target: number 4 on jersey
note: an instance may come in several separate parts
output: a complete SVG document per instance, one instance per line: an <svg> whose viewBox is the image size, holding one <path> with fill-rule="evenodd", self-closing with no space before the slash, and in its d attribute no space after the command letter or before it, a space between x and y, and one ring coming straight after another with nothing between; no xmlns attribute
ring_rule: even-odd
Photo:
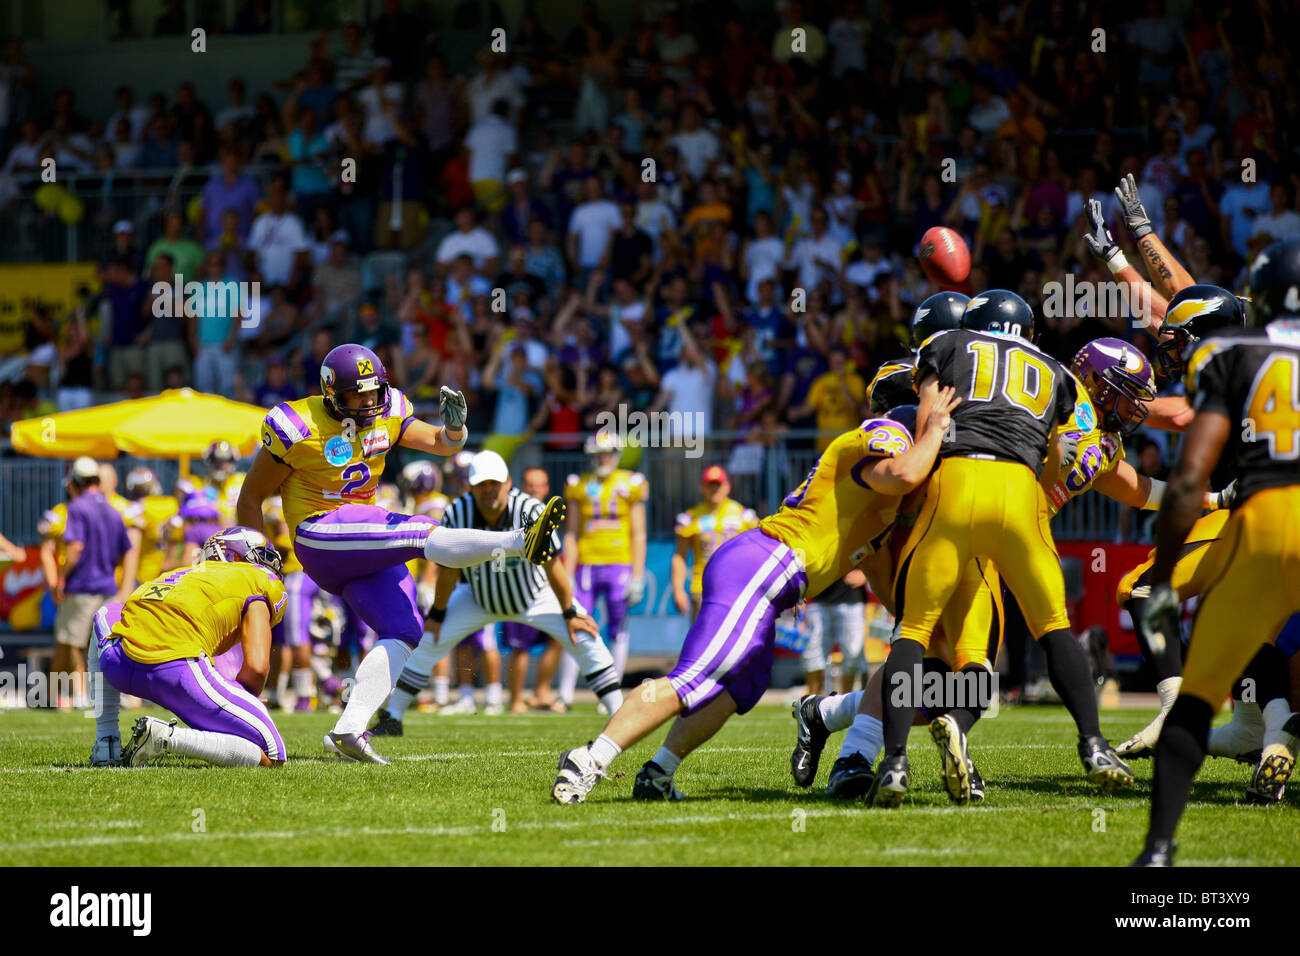
<svg viewBox="0 0 1300 956"><path fill-rule="evenodd" d="M1268 442L1270 457L1276 460L1293 460L1300 456L1300 362L1294 354L1276 353L1269 356L1257 375L1247 401L1244 440L1257 441L1263 438Z"/></svg>

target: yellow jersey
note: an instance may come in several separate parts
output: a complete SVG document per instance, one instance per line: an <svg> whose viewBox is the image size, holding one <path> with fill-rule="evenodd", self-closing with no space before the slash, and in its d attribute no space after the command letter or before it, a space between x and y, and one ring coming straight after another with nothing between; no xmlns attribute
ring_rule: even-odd
<svg viewBox="0 0 1300 956"><path fill-rule="evenodd" d="M336 509L344 504L373 505L388 451L396 445L415 415L411 401L397 388L390 388L388 405L376 419L353 434L344 435L344 422L329 415L320 396L281 403L270 410L264 419L261 436L262 447L278 461L293 469L280 488L286 522L292 535L303 520L313 514Z"/></svg>
<svg viewBox="0 0 1300 956"><path fill-rule="evenodd" d="M1078 442L1078 457L1069 471L1052 486L1047 495L1050 515L1054 516L1067 501L1086 492L1097 478L1114 470L1125 455L1123 444L1118 435L1099 430L1096 411L1082 383L1075 377L1077 395L1075 408L1070 420L1054 429L1052 440L1058 440L1063 434L1073 436Z"/></svg>
<svg viewBox="0 0 1300 956"><path fill-rule="evenodd" d="M178 513L179 503L173 496L151 495L130 503L130 516L142 523L142 536L137 579L142 582L149 581L161 574L169 522Z"/></svg>
<svg viewBox="0 0 1300 956"><path fill-rule="evenodd" d="M602 479L591 472L567 477L564 496L570 511L577 520L578 563L584 565L628 565L632 564L631 545L631 505L647 500L648 483L642 474L622 469L616 469Z"/></svg>
<svg viewBox="0 0 1300 956"><path fill-rule="evenodd" d="M853 369L851 365L843 370L843 383L839 372L827 371L813 381L804 401L815 409L816 429L823 432L842 432L847 429L851 429L861 413L863 404L867 396L867 383ZM817 450L824 451L835 438L820 436L817 440Z"/></svg>
<svg viewBox="0 0 1300 956"><path fill-rule="evenodd" d="M692 561L691 595L699 595L702 591L702 578L705 565L716 549L739 533L758 527L760 521L755 511L744 506L730 498L715 507L707 502L701 502L676 517L676 538L689 544Z"/></svg>
<svg viewBox="0 0 1300 956"><path fill-rule="evenodd" d="M269 607L272 627L281 621L287 600L281 579L267 569L250 563L207 561L197 566L178 569L139 586L124 604L120 621L112 628L112 635L120 638L123 651L133 660L145 665L203 656L215 658L240 641L240 625L248 605L262 599Z"/></svg>
<svg viewBox="0 0 1300 956"><path fill-rule="evenodd" d="M778 512L759 521L760 530L799 553L806 573L805 598L809 600L843 577L883 543L895 517L901 497L882 494L869 487L862 473L880 459L900 456L912 448L913 441L905 426L888 419L868 419L855 429L834 438L802 483L787 496Z"/></svg>

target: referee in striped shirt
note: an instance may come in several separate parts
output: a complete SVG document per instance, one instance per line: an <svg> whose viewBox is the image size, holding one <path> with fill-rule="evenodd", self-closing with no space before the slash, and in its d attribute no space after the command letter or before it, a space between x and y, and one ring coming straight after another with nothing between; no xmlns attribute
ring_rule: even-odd
<svg viewBox="0 0 1300 956"><path fill-rule="evenodd" d="M612 715L622 704L620 682L612 656L590 615L574 601L571 581L560 559L538 566L517 558L504 556L462 569L439 567L433 605L427 616L425 634L399 677L386 710L380 712L375 734L400 736L404 711L429 681L434 666L464 638L499 621L528 624L557 640L573 655L588 685ZM441 520L442 527L505 530L522 528L542 511L543 503L513 488L505 461L496 452L484 451L474 456L469 467L469 491L447 505Z"/></svg>

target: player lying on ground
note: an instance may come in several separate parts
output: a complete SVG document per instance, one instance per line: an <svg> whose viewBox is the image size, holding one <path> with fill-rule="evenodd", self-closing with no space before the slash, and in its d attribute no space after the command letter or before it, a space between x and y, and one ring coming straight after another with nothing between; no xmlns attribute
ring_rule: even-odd
<svg viewBox="0 0 1300 956"><path fill-rule="evenodd" d="M1270 323L1264 328L1219 333L1195 345L1188 354L1185 387L1197 410L1160 511L1151 596L1145 610L1146 625L1153 638L1176 641L1181 596L1170 581L1179 555L1198 514L1200 498L1216 465L1225 456L1238 459L1239 496L1221 538L1209 547L1205 561L1210 570L1198 607L1179 694L1160 735L1156 750L1150 820L1145 846L1134 865L1163 867L1173 863L1175 831L1206 750L1210 721L1233 681L1261 647L1271 645L1290 617L1300 611L1300 467L1300 277L1300 239L1270 245L1251 265L1250 281L1254 319ZM1265 752L1265 787L1280 790L1293 771L1300 717L1292 715L1284 728L1292 739ZM1266 675L1285 675L1286 668L1278 660L1263 669Z"/></svg>
<svg viewBox="0 0 1300 956"><path fill-rule="evenodd" d="M125 602L107 603L94 617L91 644L91 676L97 740L91 764L141 766L161 754L174 753L225 766L277 766L286 759L285 743L260 698L268 671L272 628L283 616L287 599L280 577L281 557L259 531L231 526L210 537L203 546L200 565L167 573L138 587ZM118 725L121 693L137 696L168 709L188 726L152 717L138 718L129 744L122 749ZM242 648L242 665L233 677L219 671L213 660L235 647Z"/></svg>
<svg viewBox="0 0 1300 956"><path fill-rule="evenodd" d="M264 499L279 492L297 558L306 574L327 592L341 596L353 613L377 633L377 641L360 665L345 709L324 743L327 750L361 761L387 763L372 747L366 726L387 697L423 632L423 618L417 605L415 581L405 563L421 556L448 567L465 567L498 557L523 557L537 564L555 555L552 534L564 517L563 500L553 497L531 527L507 532L443 528L430 516L395 513L373 504L387 453L396 445L444 456L459 450L466 440L464 395L444 387L440 395L441 428L419 421L408 398L390 385L379 357L363 346L347 343L328 352L321 367L321 395L276 405L265 418L261 446L239 494L238 511L242 525L262 530Z"/></svg>
<svg viewBox="0 0 1300 956"><path fill-rule="evenodd" d="M920 407L916 441L897 421L873 418L834 439L808 476L785 500L778 512L719 547L705 568L701 610L689 630L679 660L669 675L644 685L627 700L595 742L563 753L551 795L560 803L582 803L616 756L675 716L681 715L654 759L646 763L636 777L634 796L649 799L681 798L671 779L680 760L715 734L733 713L746 713L755 706L770 682L777 616L805 598L811 598L842 577L877 546L892 523L901 497L926 480L956 404L950 390L934 391Z"/></svg>

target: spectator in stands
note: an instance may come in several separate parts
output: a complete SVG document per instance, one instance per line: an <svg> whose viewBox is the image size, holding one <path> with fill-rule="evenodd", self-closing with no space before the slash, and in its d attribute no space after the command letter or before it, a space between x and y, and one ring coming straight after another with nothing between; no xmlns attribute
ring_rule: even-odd
<svg viewBox="0 0 1300 956"><path fill-rule="evenodd" d="M281 176L271 180L267 190L267 210L254 220L248 238L249 249L254 253L264 281L270 284L282 284L288 281L295 253L307 243L307 236L300 218L288 208L287 185Z"/></svg>
<svg viewBox="0 0 1300 956"><path fill-rule="evenodd" d="M241 319L237 312L238 298L211 292L223 278L222 255L213 250L206 255L202 271L197 278L204 283L204 293L198 315L188 316L188 339L191 351L195 356L193 370L194 387L201 392L232 397L234 384L239 365L239 327Z"/></svg>
<svg viewBox="0 0 1300 956"><path fill-rule="evenodd" d="M152 272L158 257L163 254L169 255L176 272L188 278L193 278L204 258L204 250L200 245L184 235L184 216L178 211L167 212L164 218L164 234L150 246L145 256L145 270Z"/></svg>
<svg viewBox="0 0 1300 956"><path fill-rule="evenodd" d="M569 220L566 249L568 260L575 272L575 284L585 286L587 275L602 264L612 234L620 228L621 222L618 206L605 197L603 183L599 176L592 174L585 179L585 201L575 208Z"/></svg>
<svg viewBox="0 0 1300 956"><path fill-rule="evenodd" d="M212 177L202 190L200 197L200 215L198 220L200 237L210 239L222 232L222 215L229 208L238 212L237 234L241 241L246 240L251 227L255 208L260 197L260 191L255 181L241 170L241 162L238 149L234 145L222 147L219 155L220 173Z"/></svg>
<svg viewBox="0 0 1300 956"><path fill-rule="evenodd" d="M173 287L181 280L170 252L160 252L155 257L149 274L150 292L143 308L148 323L145 333L145 377L151 392L157 392L166 387L179 387L186 384L184 370L192 367L187 349L188 325L185 314L175 314ZM166 373L173 368L183 369L179 385L165 385ZM192 275L183 281L194 281L198 276Z"/></svg>
<svg viewBox="0 0 1300 956"><path fill-rule="evenodd" d="M497 212L505 205L506 199L503 191L507 169L514 161L519 146L515 130L507 120L510 111L508 102L500 97L492 105L490 114L470 127L464 142L469 152L469 176L477 202L490 212Z"/></svg>
<svg viewBox="0 0 1300 956"><path fill-rule="evenodd" d="M456 230L443 238L438 247L436 257L439 274L446 275L460 255L468 255L475 273L495 275L499 265L499 251L496 241L489 232L478 223L478 218L472 206L464 206L457 210L455 217Z"/></svg>

